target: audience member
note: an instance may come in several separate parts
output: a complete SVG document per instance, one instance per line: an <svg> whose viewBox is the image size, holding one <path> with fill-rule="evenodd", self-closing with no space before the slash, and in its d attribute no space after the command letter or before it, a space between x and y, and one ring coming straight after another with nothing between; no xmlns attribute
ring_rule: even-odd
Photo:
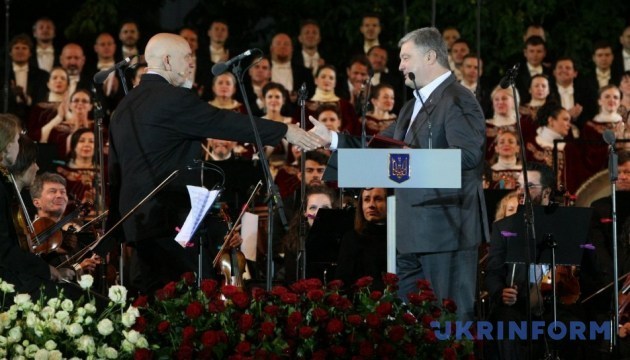
<svg viewBox="0 0 630 360"><path fill-rule="evenodd" d="M492 107L489 94L489 90L483 79L483 61L475 54L469 52L464 58L461 68L462 78L460 81L462 85L474 93L482 108L485 114L490 115Z"/></svg>
<svg viewBox="0 0 630 360"><path fill-rule="evenodd" d="M338 109L339 114L341 114L342 130L346 130L352 133L356 133L357 129L357 116L353 107L349 101L341 97L336 94L337 80L337 73L334 66L328 64L320 67L317 72L315 79L316 86L314 95L310 98L306 105L307 112L306 116L313 115L322 104L334 104ZM296 118L298 118L299 114L296 114Z"/></svg>
<svg viewBox="0 0 630 360"><path fill-rule="evenodd" d="M467 41L461 39L457 39L453 44L450 52L454 65L451 69L459 81L463 80L462 79L462 74L461 69L465 56L470 53L470 47Z"/></svg>
<svg viewBox="0 0 630 360"><path fill-rule="evenodd" d="M594 90L589 87L585 82L577 79L578 73L572 59L568 57L562 57L557 60L555 65L553 74L554 80L550 87L550 91L555 98L559 99L561 104L570 114L573 122L581 129L586 121L592 118L596 112L595 102L596 96Z"/></svg>
<svg viewBox="0 0 630 360"><path fill-rule="evenodd" d="M372 106L372 110L366 113L366 133L370 135L377 134L389 126L396 121L397 115L392 113L395 103L394 89L391 85L383 83L372 88L370 95L370 103ZM356 125L360 128L360 123Z"/></svg>
<svg viewBox="0 0 630 360"><path fill-rule="evenodd" d="M537 75L541 75L552 76L552 70L548 66L544 64L544 60L547 53L546 43L542 37L535 35L533 35L528 37L525 41L523 52L524 59L522 61L515 82L517 89L522 97L524 103L528 103L531 99L531 95L528 91L532 78Z"/></svg>
<svg viewBox="0 0 630 360"><path fill-rule="evenodd" d="M612 68L612 64L614 58L612 45L605 41L599 41L594 44L594 51L592 56L592 60L595 66L594 70L587 80L592 89L599 89L607 85L619 84L621 73L617 74Z"/></svg>
<svg viewBox="0 0 630 360"><path fill-rule="evenodd" d="M50 18L42 17L35 22L33 26L33 37L36 41L35 50L35 57L32 58L32 65L45 71L50 72L54 66L58 66L59 64L57 58L58 49L55 48L54 40L56 35L55 30L55 24Z"/></svg>
<svg viewBox="0 0 630 360"><path fill-rule="evenodd" d="M493 107L493 117L486 120L486 145L487 143L486 159L491 159L494 154L493 143L494 145L494 140L502 130L516 130L516 119L514 94L511 88L503 89L498 86L492 91L491 96ZM515 101L519 101L518 97ZM517 91L517 96L519 96Z"/></svg>
<svg viewBox="0 0 630 360"><path fill-rule="evenodd" d="M378 45L370 49L367 54L367 58L373 72L371 83L374 86L381 84L386 84L391 85L392 89L394 89L395 100L395 111L399 111L403 101L403 94L406 89L403 83L402 78L398 72L390 72L387 67L388 63L388 50L382 46Z"/></svg>
<svg viewBox="0 0 630 360"><path fill-rule="evenodd" d="M369 77L369 62L364 55L360 55L351 59L351 60L346 70L346 76L345 80L340 77L340 81L338 82L336 91L339 96L352 104L356 113L361 114L361 105L364 94L367 81Z"/></svg>
<svg viewBox="0 0 630 360"><path fill-rule="evenodd" d="M197 31L189 27L185 27L179 30L179 35L183 37L188 43L191 48L193 61L193 68L191 76L193 83L192 87L201 97L207 92L207 87L210 87L211 79L211 69L208 65L208 62L203 60L201 55L199 53L199 43Z"/></svg>
<svg viewBox="0 0 630 360"><path fill-rule="evenodd" d="M296 50L293 57L298 64L304 64L302 65L310 70L314 77L320 66L326 64L326 60L322 55L318 47L321 41L320 30L320 25L314 20L308 19L301 22L300 27L300 31L298 37L298 41L301 45L301 48Z"/></svg>
<svg viewBox="0 0 630 360"><path fill-rule="evenodd" d="M627 25L620 34L619 38L619 42L621 46L618 51L615 52L613 61L612 68L615 73L620 74L624 72L630 71L630 25Z"/></svg>
<svg viewBox="0 0 630 360"><path fill-rule="evenodd" d="M494 141L494 145L495 159L492 163L491 167L492 171L492 180L489 187L499 189L515 189L518 176L522 170L522 165L520 159L520 143L516 130L503 129L497 136Z"/></svg>
<svg viewBox="0 0 630 360"><path fill-rule="evenodd" d="M317 120L326 126L329 130L338 132L341 131L342 122L338 107L336 105L329 103L324 103L317 108L316 115Z"/></svg>
<svg viewBox="0 0 630 360"><path fill-rule="evenodd" d="M290 103L295 104L297 97L297 92L300 88L302 84L306 84L307 91L310 95L314 92L313 77L311 72L303 64L292 61L293 51L292 39L286 33L279 33L273 36L270 47L271 67L271 81L282 84L286 88L289 93Z"/></svg>
<svg viewBox="0 0 630 360"><path fill-rule="evenodd" d="M62 118L56 121L62 122L67 110L69 101L69 76L65 69L60 67L56 67L51 70L47 85L48 93L46 99L32 107L27 124L27 131L30 137L36 141L43 142L47 142L47 138L42 139L42 127L47 124L58 115Z"/></svg>
<svg viewBox="0 0 630 360"><path fill-rule="evenodd" d="M85 127L74 132L70 138L70 153L69 158L65 166L57 166L57 172L65 178L67 182L66 186L69 198L74 201L79 203L83 203L87 202L94 203L96 199L96 193L98 169L95 163L95 140L93 131Z"/></svg>
<svg viewBox="0 0 630 360"><path fill-rule="evenodd" d="M75 43L70 43L63 47L60 57L60 64L68 73L70 84L69 89L69 93L72 94L79 89L91 89L92 80L89 75L84 73L85 57L82 47Z"/></svg>
<svg viewBox="0 0 630 360"><path fill-rule="evenodd" d="M119 32L119 40L121 41L120 56L117 57L117 59L125 59L134 56L142 56L143 52L139 45L140 33L138 23L133 20L127 20L122 23ZM141 62L145 62L141 59L134 59L132 63Z"/></svg>
<svg viewBox="0 0 630 360"><path fill-rule="evenodd" d="M630 123L627 122L630 121L630 71L627 71L622 74L619 84L619 88L622 95L620 105L618 111L626 125L626 131L630 131Z"/></svg>
<svg viewBox="0 0 630 360"><path fill-rule="evenodd" d="M264 86L271 81L271 60L267 57L261 57L252 65L248 71L248 77L246 78L245 87L253 114L260 117L264 112L264 98L262 92ZM242 97L239 91L236 95Z"/></svg>

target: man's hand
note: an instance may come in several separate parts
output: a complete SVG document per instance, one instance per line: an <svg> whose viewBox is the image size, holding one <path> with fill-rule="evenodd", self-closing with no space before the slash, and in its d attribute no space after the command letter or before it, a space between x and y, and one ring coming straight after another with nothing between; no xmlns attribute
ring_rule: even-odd
<svg viewBox="0 0 630 360"><path fill-rule="evenodd" d="M504 288L502 294L502 300L505 305L513 305L516 303L518 292L516 286L513 288Z"/></svg>
<svg viewBox="0 0 630 360"><path fill-rule="evenodd" d="M568 109L568 111L572 119L574 119L578 118L581 114L583 110L583 108L580 104L576 103L575 106L570 109Z"/></svg>
<svg viewBox="0 0 630 360"><path fill-rule="evenodd" d="M50 265L51 280L55 281L56 282L68 281L73 279L75 275L75 274L74 270L67 268L56 269L55 267L51 266Z"/></svg>
<svg viewBox="0 0 630 360"><path fill-rule="evenodd" d="M286 133L285 138L291 143L306 151L313 150L325 146L326 142L320 137L315 133L307 132L295 125L290 124Z"/></svg>
<svg viewBox="0 0 630 360"><path fill-rule="evenodd" d="M325 144L326 147L330 146L332 139L332 131L327 128L327 127L312 116L309 116L309 121L313 124L313 128L308 132L315 134L320 138L324 140Z"/></svg>

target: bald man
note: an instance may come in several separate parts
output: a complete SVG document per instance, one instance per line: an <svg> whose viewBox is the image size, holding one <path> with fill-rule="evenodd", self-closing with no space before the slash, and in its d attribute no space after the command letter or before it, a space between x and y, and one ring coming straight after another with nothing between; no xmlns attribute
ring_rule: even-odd
<svg viewBox="0 0 630 360"><path fill-rule="evenodd" d="M82 48L79 44L73 43L69 43L63 47L59 60L62 67L68 72L70 83L69 94L73 94L78 89L90 89L91 80L88 76L83 74L83 71L86 59Z"/></svg>
<svg viewBox="0 0 630 360"><path fill-rule="evenodd" d="M182 225L190 208L189 198L185 185L199 185L199 171L187 171L185 167L201 156L201 142L207 138L214 138L254 143L254 134L247 116L232 111L220 110L211 106L189 90L193 65L190 46L184 38L178 35L162 33L151 38L146 47L145 56L148 71L141 79L140 85L136 87L122 100L112 118L110 129L109 173L112 198L111 210L124 215L157 185L176 169L182 170L176 179L145 204L123 224L125 239L136 248L135 267L139 270L131 276L139 281L132 283L144 292L151 292L168 282L176 279L185 271L195 271L196 263L186 255L184 249L174 241L176 229ZM310 150L323 145L323 140L296 127L255 118L263 144L275 146L284 136L290 142ZM116 220L115 214L109 221Z"/></svg>
<svg viewBox="0 0 630 360"><path fill-rule="evenodd" d="M293 105L297 99L297 92L302 84L306 84L309 97L314 94L314 84L312 72L301 63L292 60L293 52L293 46L291 38L286 33L278 33L273 38L270 46L271 68L271 81L282 84L286 88L290 95L290 101Z"/></svg>

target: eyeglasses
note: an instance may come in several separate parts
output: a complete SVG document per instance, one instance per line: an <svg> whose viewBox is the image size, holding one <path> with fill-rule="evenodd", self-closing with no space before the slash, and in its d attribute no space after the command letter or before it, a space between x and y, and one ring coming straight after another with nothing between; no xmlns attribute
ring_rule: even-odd
<svg viewBox="0 0 630 360"><path fill-rule="evenodd" d="M87 104L92 102L90 100L80 99L75 99L70 102L75 103L82 103Z"/></svg>

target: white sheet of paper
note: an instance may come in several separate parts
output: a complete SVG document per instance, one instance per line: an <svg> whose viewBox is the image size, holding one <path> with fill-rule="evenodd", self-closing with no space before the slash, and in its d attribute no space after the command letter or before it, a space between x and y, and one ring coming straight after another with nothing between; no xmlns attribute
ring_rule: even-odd
<svg viewBox="0 0 630 360"><path fill-rule="evenodd" d="M189 193L191 204L191 209L184 223L175 239L181 246L185 247L187 242L189 241L197 229L199 225L219 194L219 190L214 190L210 191L204 187L192 186L188 185L187 188Z"/></svg>
<svg viewBox="0 0 630 360"><path fill-rule="evenodd" d="M243 216L241 222L241 236L243 240L241 246L241 250L245 256L246 259L252 261L256 261L256 256L258 233L258 216L252 213L246 212Z"/></svg>

